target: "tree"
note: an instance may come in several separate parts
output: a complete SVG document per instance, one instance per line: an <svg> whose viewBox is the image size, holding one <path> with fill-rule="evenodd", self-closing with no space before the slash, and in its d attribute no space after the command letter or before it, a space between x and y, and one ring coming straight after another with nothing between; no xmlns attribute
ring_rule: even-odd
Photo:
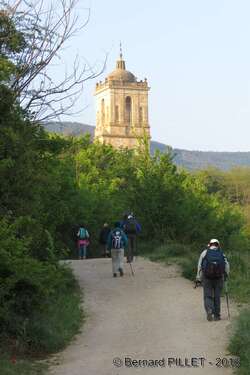
<svg viewBox="0 0 250 375"><path fill-rule="evenodd" d="M6 1L0 0L1 7L0 14L0 32L1 66L5 64L6 79L8 78L8 85L18 98L23 109L30 112L34 120L48 120L64 114L69 114L82 91L84 83L88 80L96 78L104 70L106 58L101 69L93 67L86 63L82 67L78 57L75 57L72 71L64 76L60 82L55 82L47 67L60 61L60 52L74 35L85 27L88 22L90 13L88 8L85 22L81 25L74 9L79 0L59 0L51 2L47 7L44 0L31 1L19 0L12 0Z"/></svg>

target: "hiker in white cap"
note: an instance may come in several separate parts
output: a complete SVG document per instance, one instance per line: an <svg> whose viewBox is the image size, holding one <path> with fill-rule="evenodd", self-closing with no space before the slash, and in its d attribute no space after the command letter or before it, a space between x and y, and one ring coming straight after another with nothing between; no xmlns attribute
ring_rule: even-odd
<svg viewBox="0 0 250 375"><path fill-rule="evenodd" d="M124 221L122 224L122 226L128 238L127 259L127 263L132 263L136 254L137 246L137 237L138 235L141 231L141 226L135 218L134 214L132 212L126 216Z"/></svg>
<svg viewBox="0 0 250 375"><path fill-rule="evenodd" d="M198 263L198 267L196 279L197 282L202 282L203 286L204 296L204 305L207 315L207 320L210 321L214 320L217 321L221 319L221 310L220 306L221 294L223 287L224 280L228 277L230 269L229 263L220 247L220 242L216 239L211 239L208 248L203 251L200 256Z"/></svg>

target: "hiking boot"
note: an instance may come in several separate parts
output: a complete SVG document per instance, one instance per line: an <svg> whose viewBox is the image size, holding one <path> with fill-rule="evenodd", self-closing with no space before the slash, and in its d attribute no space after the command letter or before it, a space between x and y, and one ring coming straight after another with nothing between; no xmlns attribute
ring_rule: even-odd
<svg viewBox="0 0 250 375"><path fill-rule="evenodd" d="M207 315L207 320L209 321L213 321L213 316L212 312L208 312Z"/></svg>
<svg viewBox="0 0 250 375"><path fill-rule="evenodd" d="M117 274L115 273L114 272L113 277L117 277Z"/></svg>
<svg viewBox="0 0 250 375"><path fill-rule="evenodd" d="M124 273L122 269L123 268L119 268L120 276L123 277Z"/></svg>
<svg viewBox="0 0 250 375"><path fill-rule="evenodd" d="M221 317L219 316L215 316L214 319L216 321L220 321L221 319Z"/></svg>

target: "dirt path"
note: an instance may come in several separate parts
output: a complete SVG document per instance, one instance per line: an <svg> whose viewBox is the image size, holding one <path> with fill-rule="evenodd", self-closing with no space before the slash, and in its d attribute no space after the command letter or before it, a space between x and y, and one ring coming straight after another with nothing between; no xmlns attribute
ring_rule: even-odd
<svg viewBox="0 0 250 375"><path fill-rule="evenodd" d="M207 322L205 316L202 305L202 292L201 287L194 290L191 283L180 276L174 267L164 267L159 264L140 259L136 260L134 267L136 274L135 278L131 276L129 266L125 265L125 278L111 278L111 262L108 258L82 261L72 261L72 266L79 281L84 290L84 304L88 316L82 332L68 348L53 359L53 363L60 363L52 365L51 370L52 375L105 375L136 374L201 375L232 375L233 371L229 368L219 368L215 366L216 358L225 358L229 324L226 318L226 307L224 299L222 303L222 322ZM164 357L165 361L155 363L155 367L124 367L125 356L134 360L160 360ZM191 358L205 358L204 368L201 365L201 359L194 362L198 367L181 367L174 365L169 367L168 362L171 357L180 358L183 363L186 357L190 365ZM123 367L114 367L113 358L120 358L123 362ZM212 366L208 361L214 362Z"/></svg>

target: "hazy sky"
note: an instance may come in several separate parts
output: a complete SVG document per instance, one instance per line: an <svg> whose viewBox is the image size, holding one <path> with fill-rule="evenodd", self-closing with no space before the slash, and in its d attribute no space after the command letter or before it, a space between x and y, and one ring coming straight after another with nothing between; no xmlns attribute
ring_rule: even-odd
<svg viewBox="0 0 250 375"><path fill-rule="evenodd" d="M86 14L85 7L91 7L90 21L87 26L71 41L71 45L63 52L63 59L69 66L76 51L92 64L100 64L104 59L105 53L109 53L106 71L97 80L103 79L114 67L119 51L119 40L123 45L123 52L127 68L140 79L147 77L151 88L149 98L149 112L152 138L178 148L206 150L250 151L250 50L249 46L250 34L250 0L244 0L132 0L94 0L90 1L80 0L77 11L82 20ZM70 119L93 125L95 124L95 103L93 95L96 81L88 81L79 103L75 109L87 106L84 112ZM58 69L58 74L64 69L63 64Z"/></svg>

